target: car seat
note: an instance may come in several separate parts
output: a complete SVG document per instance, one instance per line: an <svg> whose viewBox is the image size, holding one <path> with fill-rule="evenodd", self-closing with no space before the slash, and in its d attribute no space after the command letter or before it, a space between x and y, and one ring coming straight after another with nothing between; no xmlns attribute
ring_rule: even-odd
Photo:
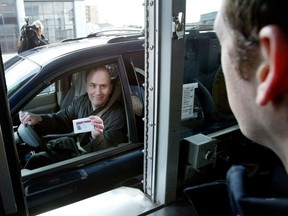
<svg viewBox="0 0 288 216"><path fill-rule="evenodd" d="M222 118L234 118L233 114L230 108L228 100L224 77L221 65L217 70L212 73L199 77L195 79L198 83L197 96L202 106L203 110L206 120L216 121Z"/></svg>
<svg viewBox="0 0 288 216"><path fill-rule="evenodd" d="M72 85L66 94L61 104L61 109L65 109L67 107L71 104L73 100L82 95L86 93L86 72L84 71L82 72L80 72L78 77L76 81Z"/></svg>

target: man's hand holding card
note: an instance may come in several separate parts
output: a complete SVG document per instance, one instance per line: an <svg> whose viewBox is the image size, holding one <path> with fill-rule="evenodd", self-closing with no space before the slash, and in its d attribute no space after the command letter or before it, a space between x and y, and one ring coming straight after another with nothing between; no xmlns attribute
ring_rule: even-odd
<svg viewBox="0 0 288 216"><path fill-rule="evenodd" d="M103 120L99 117L94 115L86 118L82 118L73 120L73 126L74 132L75 134L82 133L91 132L92 137L94 138L98 135L102 133L103 133L104 127L104 125Z"/></svg>

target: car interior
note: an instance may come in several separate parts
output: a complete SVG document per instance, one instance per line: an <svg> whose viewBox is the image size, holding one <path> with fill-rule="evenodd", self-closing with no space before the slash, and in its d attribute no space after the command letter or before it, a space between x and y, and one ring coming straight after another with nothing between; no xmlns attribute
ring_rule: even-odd
<svg viewBox="0 0 288 216"><path fill-rule="evenodd" d="M22 110L34 113L45 113L56 112L70 104L73 99L86 92L86 70L92 66L103 65L110 71L114 88L110 101L119 100L126 110L127 132L127 142L122 143L117 146L102 150L85 154L49 165L34 169L23 169L27 161L32 154L45 150L45 146L50 140L63 136L75 136L70 134L51 134L41 138L32 127L25 127L20 123L18 115L13 117L14 135L19 158L22 169L21 171L25 192L31 212L42 211L43 205L48 202L54 205L61 205L62 202L66 203L70 201L65 199L58 200L53 196L56 191L66 197L65 193L72 194L70 199L77 200L87 196L103 192L112 185L116 186L127 185L141 188L143 160L143 133L144 123L142 119L144 114L143 106L144 88L142 85L144 81L144 72L140 64L133 65L131 59L128 54L123 60L124 64L122 65L114 58L106 60L100 62L92 63L65 71L58 77L54 77L50 83L44 83L39 93L32 97ZM126 169L119 175L115 176L108 182L100 178L106 178L112 173L116 173L122 169L123 163L132 169ZM95 178L101 182L97 187L89 188L95 183ZM75 186L75 191L71 191L71 184ZM83 186L78 182L85 181ZM81 191L77 187L84 187Z"/></svg>
<svg viewBox="0 0 288 216"><path fill-rule="evenodd" d="M23 111L28 111L32 113L37 113L39 114L44 113L57 112L58 110L66 108L73 100L86 92L86 75L87 65L86 67L75 70L57 80L42 91L24 107ZM19 149L22 167L23 166L32 152L42 151L49 140L65 136L75 137L75 133L63 134L50 134L40 138L31 126L25 127L24 125L20 124L17 131L15 133L17 137L17 141L21 145L17 145ZM119 78L117 63L110 63L105 66L110 70L112 81L114 87L112 95L106 110L105 108L101 114L107 110L116 100L120 101L124 107L125 105L122 92L123 88ZM135 110L135 117L140 118L143 114L143 102L142 95L140 95L138 87L132 83L130 87L133 110ZM127 135L129 140L128 143L131 143L130 136L131 131L128 128Z"/></svg>

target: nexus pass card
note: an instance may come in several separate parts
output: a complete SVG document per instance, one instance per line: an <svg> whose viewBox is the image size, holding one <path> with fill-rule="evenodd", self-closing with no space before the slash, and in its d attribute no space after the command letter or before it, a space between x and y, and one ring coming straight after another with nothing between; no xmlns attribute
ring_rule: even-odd
<svg viewBox="0 0 288 216"><path fill-rule="evenodd" d="M94 130L94 126L90 119L88 118L79 118L81 119L77 119L73 120L73 125L74 133L81 133L90 132Z"/></svg>

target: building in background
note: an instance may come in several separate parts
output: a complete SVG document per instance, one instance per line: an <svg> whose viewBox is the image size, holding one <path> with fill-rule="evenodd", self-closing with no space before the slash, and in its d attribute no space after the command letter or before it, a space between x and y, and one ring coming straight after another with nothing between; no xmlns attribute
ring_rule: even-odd
<svg viewBox="0 0 288 216"><path fill-rule="evenodd" d="M17 48L17 38L19 34L19 30L17 18L17 14L16 1L14 0L0 0L0 42L2 53L16 52Z"/></svg>
<svg viewBox="0 0 288 216"><path fill-rule="evenodd" d="M99 19L98 15L99 15L98 11L98 7L95 5L87 5L85 6L86 14L86 33L89 34L95 32L100 28L98 24L99 23Z"/></svg>
<svg viewBox="0 0 288 216"><path fill-rule="evenodd" d="M48 1L44 0L0 0L0 41L1 49L3 54L17 52L17 42L20 34L20 30L23 25L26 24L25 19L27 16L29 19L29 24L36 20L40 20L44 26L44 36L49 39L49 43L56 43L68 38L82 37L87 35L87 29L86 25L87 21L93 22L97 22L97 7L93 7L93 10L89 10L88 15L86 10L87 6L84 4L84 0L52 0ZM91 34L90 29L95 30L90 27L89 32Z"/></svg>
<svg viewBox="0 0 288 216"><path fill-rule="evenodd" d="M212 30L214 27L214 22L216 18L217 12L218 11L212 11L214 12L205 13L200 15L200 20L198 22L186 23L186 29L188 30L192 30L203 31Z"/></svg>
<svg viewBox="0 0 288 216"><path fill-rule="evenodd" d="M38 0L39 1L25 0L24 2L25 10L25 14L27 18L28 16L31 23L36 20L40 20L44 26L44 34L46 38L48 38L49 42L52 43L60 41L67 38L73 38L75 35L75 31L74 10L75 10L73 1L52 1L46 2Z"/></svg>
<svg viewBox="0 0 288 216"><path fill-rule="evenodd" d="M25 17L29 17L29 24L36 20L40 20L44 26L44 35L49 41L49 43L56 43L69 38L84 37L99 30L116 27L136 27L143 28L144 22L144 15L143 0L123 0L121 1L113 0L37 0L0 0L0 43L3 54L16 53L18 48L17 45L21 27L26 24ZM129 5L129 7L123 7L123 5Z"/></svg>

